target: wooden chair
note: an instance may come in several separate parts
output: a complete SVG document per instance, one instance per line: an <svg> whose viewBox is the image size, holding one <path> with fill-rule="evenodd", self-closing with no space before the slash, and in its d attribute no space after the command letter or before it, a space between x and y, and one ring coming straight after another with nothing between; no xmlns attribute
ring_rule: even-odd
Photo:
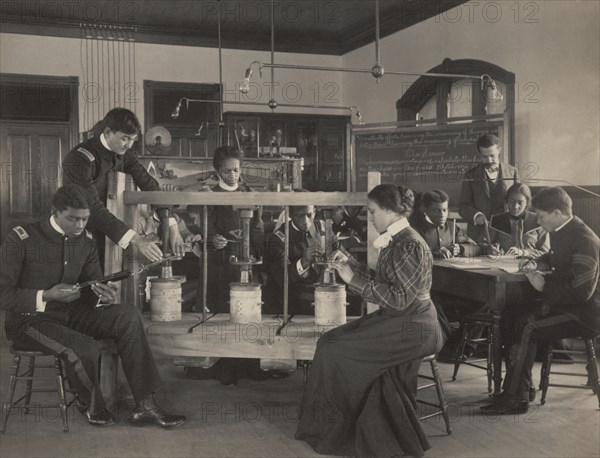
<svg viewBox="0 0 600 458"><path fill-rule="evenodd" d="M492 347L495 337L493 334L493 315L488 313L474 313L465 315L460 322L461 335L459 348L457 352L452 380L455 381L461 364L464 364L487 371L488 393L492 392L493 369L492 358ZM470 343L474 345L476 349L479 345L485 345L487 348L487 357L482 359L462 360L466 345ZM486 337L478 338L471 338L469 334L475 327L481 327L485 328ZM478 364L484 361L487 362L485 366Z"/></svg>
<svg viewBox="0 0 600 458"><path fill-rule="evenodd" d="M8 399L2 406L2 421L0 425L0 432L4 434L10 413L15 409L22 409L26 415L31 408L43 409L51 407L55 407L59 409L63 426L63 432L69 432L67 409L78 399L75 393L68 388L69 384L60 357L40 351L34 351L12 345L10 351L13 355L13 363L10 377ZM100 352L100 387L104 397L106 406L109 410L113 410L116 400L118 380L118 356L115 342L111 340L101 340L97 342ZM31 395L36 392L57 392L59 404L31 404ZM33 380L55 380L57 385L55 389L33 389ZM15 401L14 398L17 382L25 380L25 394ZM35 368L54 369L54 376L35 376ZM54 365L44 365L36 364L36 359L45 357L54 357ZM28 358L27 370L19 375L19 371L22 358ZM69 402L66 398L67 393L75 394Z"/></svg>
<svg viewBox="0 0 600 458"><path fill-rule="evenodd" d="M547 348L547 351L542 363L540 382L540 390L542 391L541 404L545 404L547 393L549 386L567 387L571 388L588 389L592 389L593 393L597 395L600 407L600 385L594 345L594 339L583 339L585 344L586 350L554 350L550 344ZM556 371L551 372L553 358L554 354L579 354L586 355L586 361L579 361L575 360L573 364L586 364L587 373L580 373ZM587 382L585 385L581 384L577 385L569 384L550 384L550 374L587 377Z"/></svg>
<svg viewBox="0 0 600 458"><path fill-rule="evenodd" d="M39 409L42 411L47 408L54 407L59 409L63 427L63 432L68 432L69 428L68 421L67 409L75 399L67 402L66 398L65 383L66 378L60 357L56 356L40 351L31 351L13 346L9 349L13 356L13 363L10 377L8 399L3 405L2 412L2 423L0 426L0 432L4 433L6 429L8 418L14 409L23 409L25 414L29 413L30 408ZM33 392L56 392L58 397L58 404L31 404L31 397ZM33 389L33 380L56 380L56 388L52 389ZM16 384L20 381L25 381L25 394L15 401L14 399ZM43 368L54 369L54 375L45 377L35 375L35 368ZM42 365L36 364L36 358L43 358L51 356L54 360L54 364L50 365ZM21 374L19 374L21 358L28 358L27 370Z"/></svg>

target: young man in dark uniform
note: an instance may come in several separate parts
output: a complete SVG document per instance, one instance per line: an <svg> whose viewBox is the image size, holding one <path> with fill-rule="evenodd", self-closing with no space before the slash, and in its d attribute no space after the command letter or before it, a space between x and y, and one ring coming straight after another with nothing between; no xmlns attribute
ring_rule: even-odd
<svg viewBox="0 0 600 458"><path fill-rule="evenodd" d="M324 222L315 218L316 212L315 206L290 206L289 241L289 314L314 315L314 309L311 305L314 300L314 284L320 281L320 276L322 269L312 265L317 255L325 253L325 240L326 230ZM283 284L284 254L285 232L283 227L278 227L267 238L266 251L268 275L268 281L265 290L265 304L269 312L278 313L282 312L283 296ZM332 242L331 253L340 248L336 236L331 232L329 238Z"/></svg>
<svg viewBox="0 0 600 458"><path fill-rule="evenodd" d="M480 255L481 249L475 242L465 235L459 227L453 228L447 221L448 214L449 196L442 190L433 190L421 194L421 203L424 211L412 217L411 225L424 239L431 251L434 259L448 259L457 256L471 257ZM446 313L458 308L455 319L459 320L462 315L469 313L489 313L489 307L485 304L474 302L468 302L452 296L432 292L432 299L436 308L440 324L445 335L447 344L442 351L442 358L450 358L454 350L451 348L455 345L454 333ZM472 333L471 338L480 338L483 332L483 328L475 328ZM470 356L474 349L468 346L465 350L464 359Z"/></svg>
<svg viewBox="0 0 600 458"><path fill-rule="evenodd" d="M526 274L532 286L541 293L543 305L527 311L517 326L521 338L516 351L516 356L508 368L503 392L491 405L481 408L485 412L495 414L518 413L526 412L529 406L528 394L538 341L549 342L563 338L576 337L593 338L600 334L600 294L599 277L600 255L600 239L584 222L572 214L572 201L566 192L560 187L542 189L533 197L532 204L542 228L550 234L550 251L541 257L537 263L531 263L531 268L552 273L544 277L539 271L532 270Z"/></svg>
<svg viewBox="0 0 600 458"><path fill-rule="evenodd" d="M2 264L0 276L0 302L3 309L7 310L6 333L15 346L59 355L63 360L69 380L79 396L80 409L90 424L101 426L114 423L114 417L106 408L99 388L98 367L99 352L93 339L112 339L116 342L123 369L136 402L136 407L128 421L135 425L153 424L165 428L182 425L186 417L166 414L154 401L153 393L158 390L161 382L138 310L131 306L116 303L116 289L113 285L97 284L81 290L74 288L75 284L101 278L101 273L95 241L85 227L90 215L91 197L80 186L68 185L58 189L53 199L52 216L39 222L14 228L7 236L0 249Z"/></svg>
<svg viewBox="0 0 600 458"><path fill-rule="evenodd" d="M144 191L160 191L160 185L142 166L131 149L141 130L140 124L134 113L124 108L116 108L109 111L102 122L102 132L78 145L69 153L63 162L63 176L64 184L74 183L81 186L93 197L89 227L97 241L101 261L103 260L104 244L104 234L125 250L132 243L141 254L153 261L162 260L162 253L156 242L142 237L115 216L106 208L109 171L123 172L132 176L137 187ZM175 220L170 219L170 243L174 254L184 255L184 244L177 227Z"/></svg>
<svg viewBox="0 0 600 458"><path fill-rule="evenodd" d="M448 215L449 196L442 190L433 190L422 194L422 203L424 211L414 216L411 224L423 238L427 243L432 252L434 259L446 259L458 256L472 257L480 254L480 248L475 242L465 235L457 225L454 229L447 221Z"/></svg>

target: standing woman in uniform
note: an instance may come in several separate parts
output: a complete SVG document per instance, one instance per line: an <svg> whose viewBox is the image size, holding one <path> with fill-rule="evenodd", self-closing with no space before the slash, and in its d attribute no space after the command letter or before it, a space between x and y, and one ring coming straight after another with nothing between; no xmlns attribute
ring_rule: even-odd
<svg viewBox="0 0 600 458"><path fill-rule="evenodd" d="M376 271L372 275L366 266L338 251L332 257L339 275L349 286L349 290L360 295L366 300L380 306L379 310L326 333L319 339L310 377L303 397L300 420L295 438L307 441L318 453L364 456L421 456L430 447L414 409L418 372L422 358L441 350L443 339L435 309L430 297L432 274L432 255L427 245L407 221L414 204L414 194L408 188L386 184L375 187L368 195L368 212L377 231L381 234L373 244L380 250Z"/></svg>

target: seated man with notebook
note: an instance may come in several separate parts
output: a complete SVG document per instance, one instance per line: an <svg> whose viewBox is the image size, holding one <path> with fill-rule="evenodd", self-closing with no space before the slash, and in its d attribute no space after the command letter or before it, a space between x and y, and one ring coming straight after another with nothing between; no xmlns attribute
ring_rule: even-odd
<svg viewBox="0 0 600 458"><path fill-rule="evenodd" d="M521 336L508 366L503 393L495 397L493 403L482 408L483 412L495 415L527 412L529 405L529 390L538 342L546 343L560 338L577 337L592 338L600 334L600 289L599 285L600 239L583 221L572 214L572 202L568 194L560 187L542 189L533 199L532 203L542 228L549 233L552 250L537 262L530 263L531 267L539 270L526 273L533 288L541 293L542 304L527 307L514 330ZM552 273L544 276L544 271Z"/></svg>

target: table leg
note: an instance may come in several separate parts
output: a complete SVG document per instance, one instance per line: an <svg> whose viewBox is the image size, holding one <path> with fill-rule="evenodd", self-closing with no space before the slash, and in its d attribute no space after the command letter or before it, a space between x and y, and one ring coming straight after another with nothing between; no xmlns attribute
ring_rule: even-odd
<svg viewBox="0 0 600 458"><path fill-rule="evenodd" d="M494 384L493 395L497 395L501 392L502 376L502 360L501 347L502 341L500 324L506 296L505 293L505 284L500 282L494 282L490 284L490 300L489 304L493 315L492 346L493 378Z"/></svg>

